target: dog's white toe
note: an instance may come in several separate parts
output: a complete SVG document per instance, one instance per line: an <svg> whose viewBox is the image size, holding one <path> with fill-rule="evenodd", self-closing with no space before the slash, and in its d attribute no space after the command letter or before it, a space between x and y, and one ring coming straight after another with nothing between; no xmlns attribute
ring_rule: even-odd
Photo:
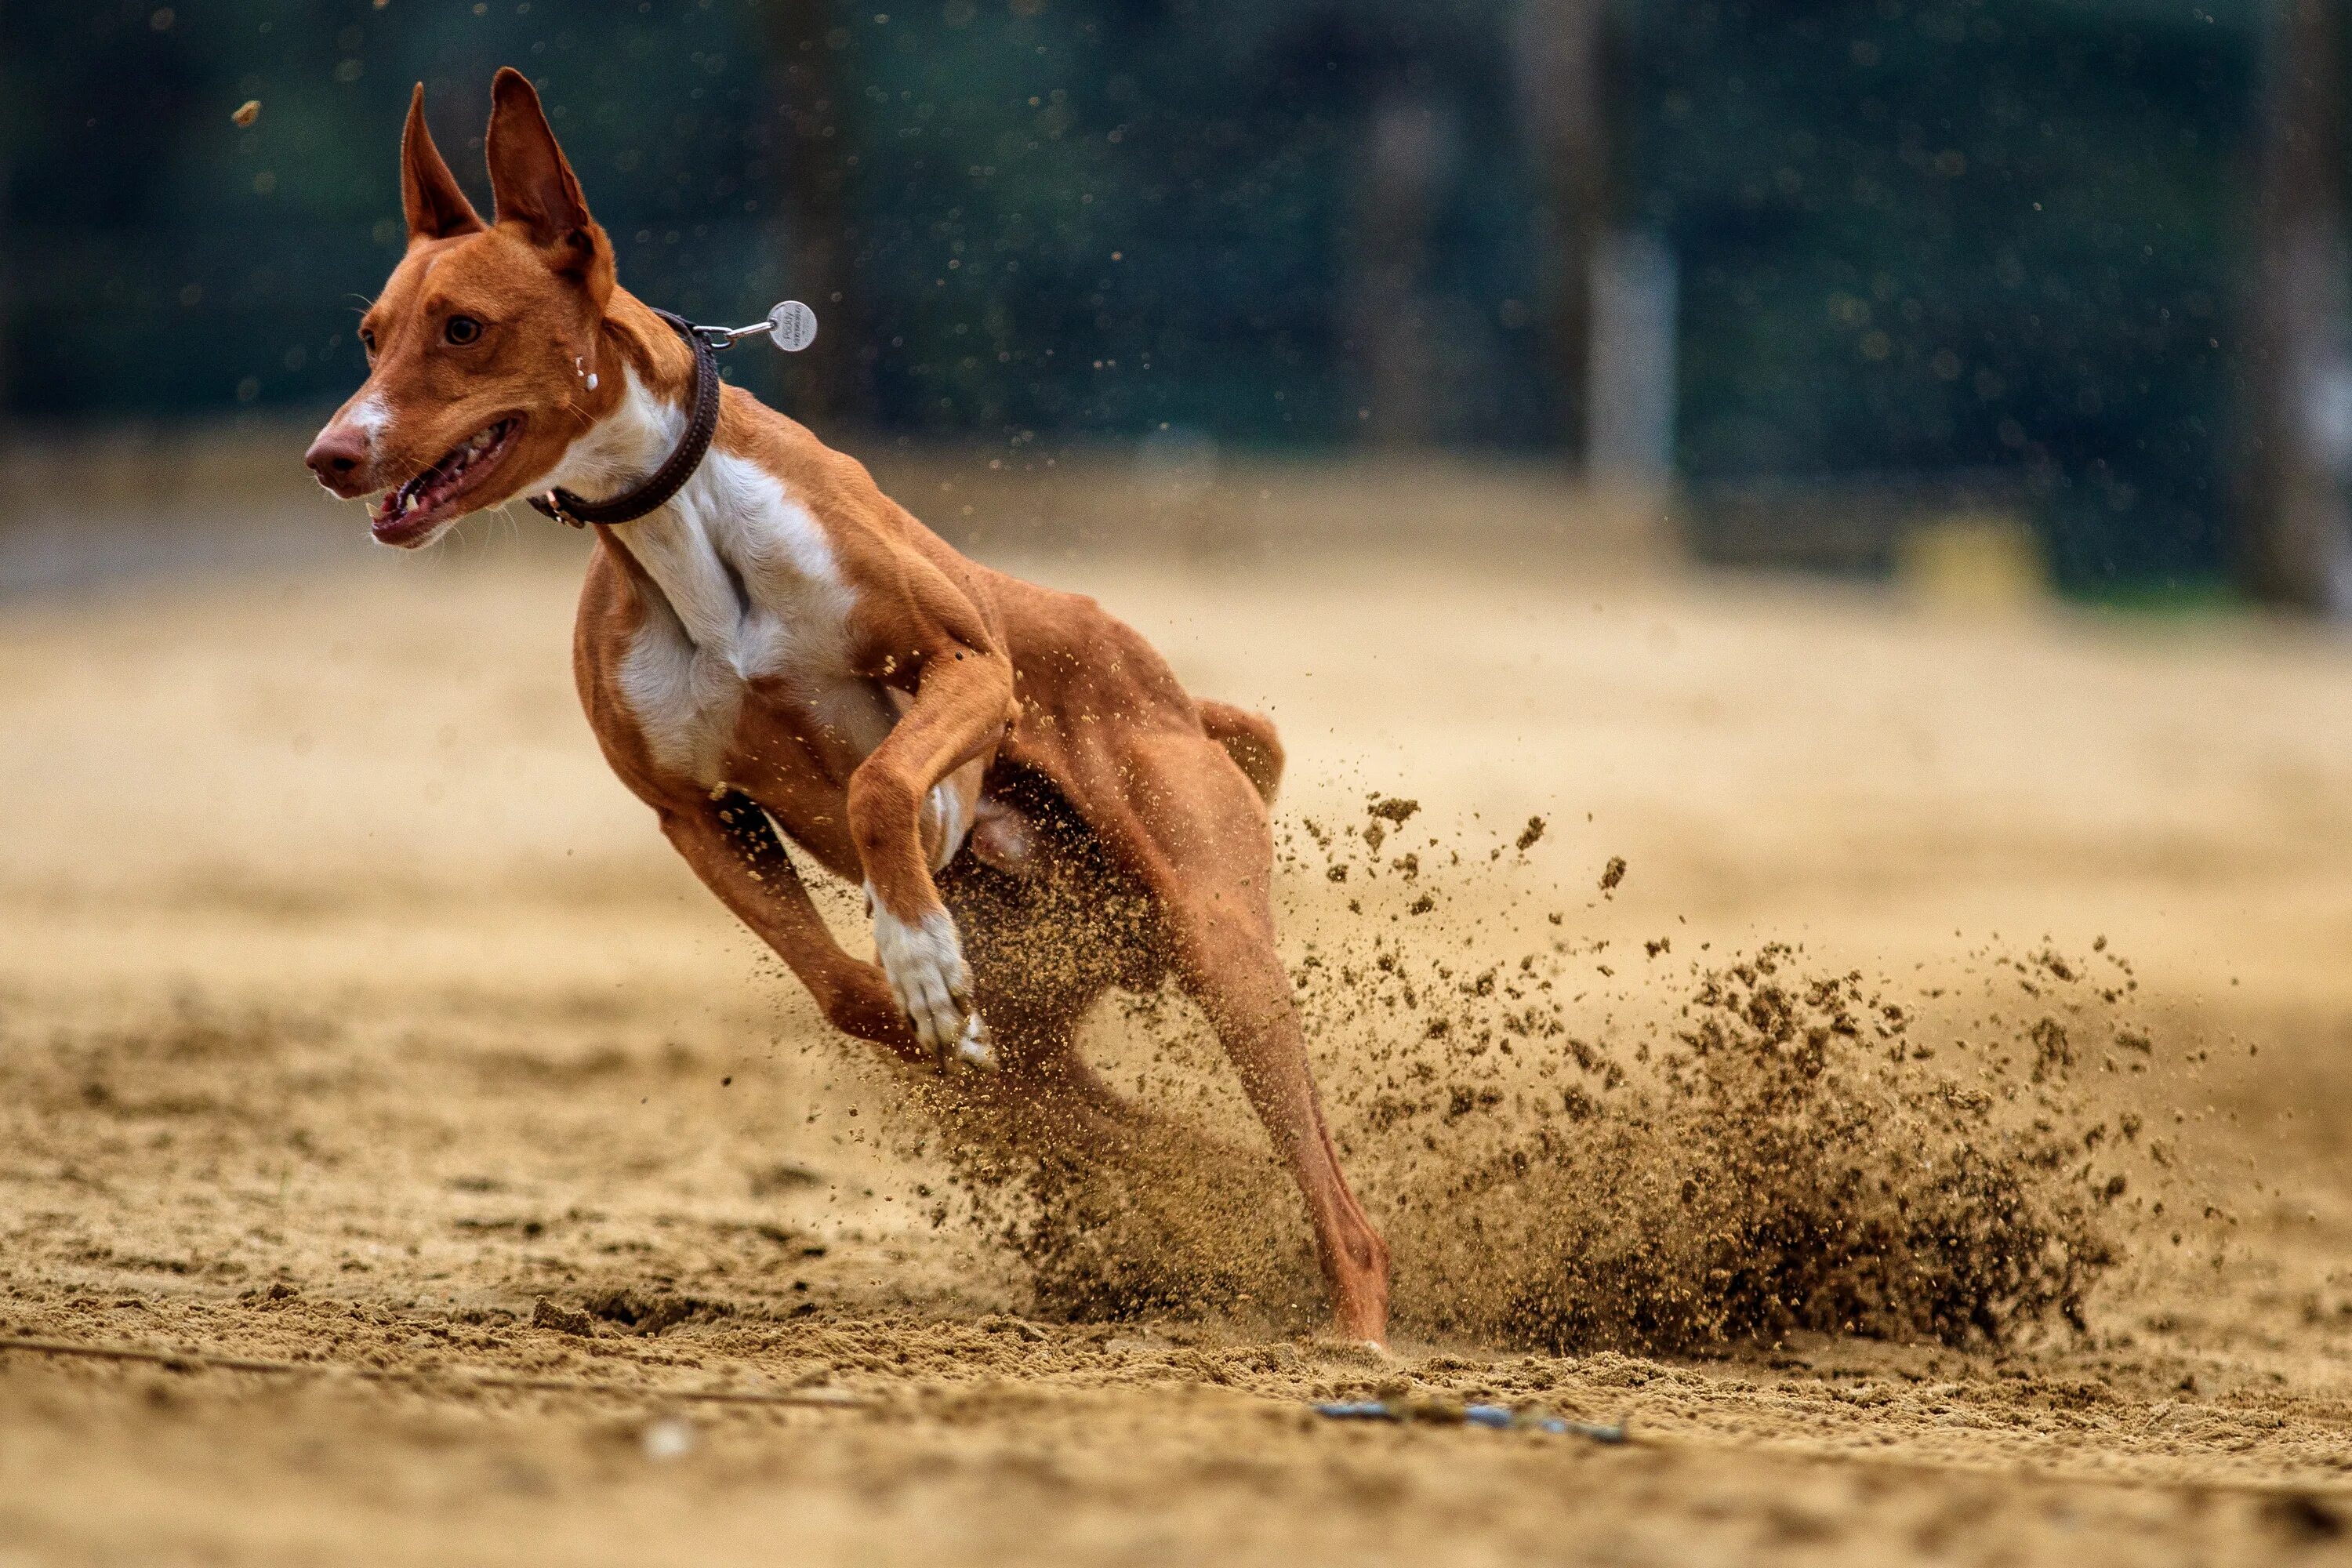
<svg viewBox="0 0 2352 1568"><path fill-rule="evenodd" d="M970 975L952 918L945 910L935 910L912 922L897 918L874 896L869 886L866 896L874 912L874 929L877 955L895 1000L910 1022L919 1041L940 1059L993 1060L970 1002Z"/></svg>
<svg viewBox="0 0 2352 1568"><path fill-rule="evenodd" d="M975 1011L969 1016L962 1034L956 1044L956 1058L975 1068L992 1070L998 1064L992 1039L982 1016Z"/></svg>

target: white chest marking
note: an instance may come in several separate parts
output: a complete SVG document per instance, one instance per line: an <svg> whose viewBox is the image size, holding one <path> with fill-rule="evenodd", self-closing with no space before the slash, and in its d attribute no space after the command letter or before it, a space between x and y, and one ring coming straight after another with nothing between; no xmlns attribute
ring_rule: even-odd
<svg viewBox="0 0 2352 1568"><path fill-rule="evenodd" d="M620 689L657 763L709 789L720 786L749 681L773 677L787 682L863 753L887 734L895 718L881 693L851 668L847 620L856 601L820 524L766 468L715 448L669 505L625 527L624 542L661 591L625 656L619 673ZM621 409L573 444L551 482L593 497L610 495L659 464L682 433L686 416L652 399L631 373Z"/></svg>

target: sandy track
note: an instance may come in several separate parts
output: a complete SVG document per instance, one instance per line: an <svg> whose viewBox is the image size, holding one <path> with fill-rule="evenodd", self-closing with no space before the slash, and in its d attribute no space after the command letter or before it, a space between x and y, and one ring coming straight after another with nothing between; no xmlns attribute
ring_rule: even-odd
<svg viewBox="0 0 2352 1568"><path fill-rule="evenodd" d="M1369 789L1412 794L1446 846L1475 846L1543 814L1543 842L1449 889L1417 943L1503 958L1566 939L1584 980L1570 1008L1605 1045L1673 1026L1699 964L1776 939L1917 989L2015 983L1990 957L2032 943L2129 954L2157 1070L2090 1089L2173 1132L2187 1167L2166 1219L2118 1213L2126 1245L2086 1320L1998 1352L1798 1336L1699 1360L1536 1356L1502 1343L1406 1342L1391 1366L1276 1321L1039 1322L1013 1260L930 1214L950 1173L906 1148L902 1107L695 886L599 763L566 685L570 567L517 556L466 568L391 560L273 581L12 608L0 622L0 1336L316 1363L315 1377L0 1352L0 1561L688 1562L774 1554L848 1562L1272 1560L1337 1552L1413 1560L2248 1562L2347 1550L2352 1444L2352 1193L2338 1109L2352 1098L2352 653L2259 626L1949 622L1837 594L1566 581L1427 564L1252 577L1047 565L1159 637L1196 688L1272 710L1294 752L1286 822L1353 820ZM1447 1427L1340 1428L1305 1403L1402 1385L1633 1422L1633 1446ZM1347 895L1302 861L1282 889L1294 942L1345 943ZM682 1394L835 1390L837 1407L686 1402ZM591 1384L560 1393L479 1387L484 1375ZM1592 886L1612 854L1632 868L1612 899Z"/></svg>

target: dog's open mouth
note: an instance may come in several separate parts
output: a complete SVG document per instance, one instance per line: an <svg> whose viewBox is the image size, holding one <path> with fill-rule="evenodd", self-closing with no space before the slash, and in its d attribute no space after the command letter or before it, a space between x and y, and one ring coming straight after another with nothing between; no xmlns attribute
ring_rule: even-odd
<svg viewBox="0 0 2352 1568"><path fill-rule="evenodd" d="M404 484L387 492L378 502L372 518L372 532L378 542L403 546L418 542L440 524L467 510L466 500L493 472L522 421L509 416L482 429Z"/></svg>

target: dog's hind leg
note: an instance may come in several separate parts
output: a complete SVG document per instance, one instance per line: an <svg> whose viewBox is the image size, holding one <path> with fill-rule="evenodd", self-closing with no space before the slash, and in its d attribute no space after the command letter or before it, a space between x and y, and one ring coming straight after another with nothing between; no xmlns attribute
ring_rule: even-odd
<svg viewBox="0 0 2352 1568"><path fill-rule="evenodd" d="M1233 758L1266 805L1274 804L1285 768L1286 755L1274 723L1263 715L1219 700L1202 699L1195 700L1204 730Z"/></svg>
<svg viewBox="0 0 2352 1568"><path fill-rule="evenodd" d="M1118 737L1108 774L1122 786L1087 802L1086 819L1118 858L1140 876L1151 894L1161 942L1182 986L1202 1008L1239 1074L1246 1094L1304 1195L1338 1331L1349 1338L1384 1342L1390 1281L1390 1251L1348 1185L1313 1083L1289 982L1276 948L1270 897L1272 847L1265 807L1253 784L1220 744L1204 736L1159 730Z"/></svg>

